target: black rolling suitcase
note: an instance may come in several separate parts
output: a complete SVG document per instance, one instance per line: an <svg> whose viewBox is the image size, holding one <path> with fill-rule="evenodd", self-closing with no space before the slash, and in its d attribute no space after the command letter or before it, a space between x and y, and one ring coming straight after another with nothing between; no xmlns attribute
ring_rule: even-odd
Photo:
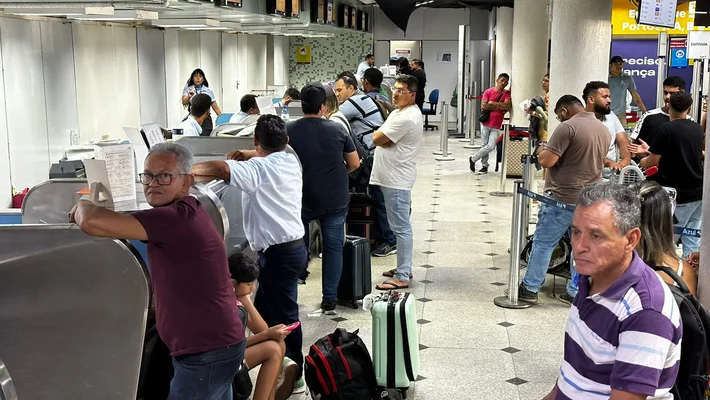
<svg viewBox="0 0 710 400"><path fill-rule="evenodd" d="M371 293L372 280L371 275L371 265L370 244L368 240L364 238L351 236L346 236L343 252L343 267L341 276L338 287L337 298L342 301L349 302L354 308L358 307L357 301L362 299L367 295Z"/></svg>

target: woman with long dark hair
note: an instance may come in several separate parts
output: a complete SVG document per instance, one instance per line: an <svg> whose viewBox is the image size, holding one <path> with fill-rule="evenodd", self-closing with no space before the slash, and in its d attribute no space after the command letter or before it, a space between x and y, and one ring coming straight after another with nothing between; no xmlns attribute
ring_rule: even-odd
<svg viewBox="0 0 710 400"><path fill-rule="evenodd" d="M191 100L194 95L202 93L209 95L212 101L211 106L218 117L222 112L217 103L213 90L209 88L208 82L203 71L198 68L193 71L183 91L182 100L182 104L189 109ZM206 118L202 124L202 131L201 136L210 136L213 126L211 115Z"/></svg>
<svg viewBox="0 0 710 400"><path fill-rule="evenodd" d="M641 202L641 239L635 250L646 264L653 266L668 266L676 272L694 295L696 294L697 284L697 273L690 264L677 255L673 231L673 205L668 193L655 181L646 180L632 185ZM664 281L673 284L673 280L664 273L658 272Z"/></svg>

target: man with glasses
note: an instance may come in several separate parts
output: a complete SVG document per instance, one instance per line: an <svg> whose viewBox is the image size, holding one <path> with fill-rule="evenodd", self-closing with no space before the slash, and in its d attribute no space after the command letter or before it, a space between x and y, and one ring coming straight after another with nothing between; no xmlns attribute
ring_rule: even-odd
<svg viewBox="0 0 710 400"><path fill-rule="evenodd" d="M399 75L396 80L393 90L393 101L398 108L392 112L387 120L373 135L373 141L376 146L370 184L381 187L384 196L388 221L396 237L397 243L397 267L384 273L389 279L375 287L379 290L387 290L408 288L412 273L413 249L413 233L410 220L411 202L411 192L416 179L416 159L418 154L423 132L422 114L416 104L417 79L409 75Z"/></svg>
<svg viewBox="0 0 710 400"><path fill-rule="evenodd" d="M209 161L196 164L191 171L198 176L214 176L223 179L241 190L245 233L251 248L259 254L260 273L258 279L259 284L254 305L269 327L281 324L289 325L299 321L298 294L298 276L307 261L307 251L303 238L305 230L301 219L302 189L303 184L301 168L296 156L285 151L289 139L284 121L273 115L261 115L255 126L254 142L255 150L236 150L230 153L227 161ZM286 356L295 362L299 367L298 379L292 391L297 394L305 391L305 382L303 378L302 330L299 325L285 338Z"/></svg>
<svg viewBox="0 0 710 400"><path fill-rule="evenodd" d="M627 126L626 116L627 98L627 91L632 95L632 101L636 103L643 113L647 112L646 108L640 96L637 91L634 79L628 74L623 71L624 59L618 55L611 57L609 65L609 70L608 83L610 88L612 103L612 112L617 116L624 127Z"/></svg>
<svg viewBox="0 0 710 400"><path fill-rule="evenodd" d="M559 202L567 204L576 204L582 189L601 180L601 173L611 141L611 137L605 125L597 119L594 113L586 111L581 101L573 95L564 95L558 101L554 110L560 122L547 144L539 146L536 152L541 166L548 169L545 180L545 195ZM570 211L541 203L526 274L519 288L519 299L536 304L538 297L538 293L545 279L552 253L561 238L570 228L573 215ZM558 298L569 305L577 293L576 274L571 262L571 272L573 279L568 282L567 291Z"/></svg>
<svg viewBox="0 0 710 400"><path fill-rule="evenodd" d="M195 178L191 174L192 156L189 150L177 143L161 143L152 147L145 161L145 170L140 175L147 201L154 208L128 215L112 211L81 199L70 214L70 222L75 222L87 235L134 240L148 241L147 248L158 333L169 349L173 358L174 376L170 385L170 399L232 399L232 380L242 364L245 348L245 328L239 319L223 241L209 216L196 198L188 195Z"/></svg>

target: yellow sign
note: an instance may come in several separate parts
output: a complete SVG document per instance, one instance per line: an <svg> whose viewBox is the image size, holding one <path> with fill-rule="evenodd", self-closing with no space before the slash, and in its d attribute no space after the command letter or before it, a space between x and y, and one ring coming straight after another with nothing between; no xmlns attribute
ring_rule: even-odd
<svg viewBox="0 0 710 400"><path fill-rule="evenodd" d="M311 47L309 46L297 46L296 49L296 56L295 54L297 64L310 64L311 62Z"/></svg>
<svg viewBox="0 0 710 400"><path fill-rule="evenodd" d="M656 35L662 31L666 31L671 35L687 35L687 31L694 30L708 29L706 28L696 28L693 26L695 14L695 1L678 5L677 7L675 28L672 29L668 28L645 25L640 25L636 23L638 8L633 5L630 0L613 0L612 21L612 35Z"/></svg>

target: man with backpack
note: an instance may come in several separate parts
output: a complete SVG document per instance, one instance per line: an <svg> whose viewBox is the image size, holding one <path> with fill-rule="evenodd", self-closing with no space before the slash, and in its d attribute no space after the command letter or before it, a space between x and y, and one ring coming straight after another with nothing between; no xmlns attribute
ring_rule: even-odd
<svg viewBox="0 0 710 400"><path fill-rule="evenodd" d="M641 237L641 204L634 190L620 184L607 182L589 186L581 192L572 223L572 245L579 278L579 292L572 304L566 328L564 357L556 384L544 400L563 399L678 399L674 395L681 366L681 342L683 330L680 312L670 288L638 255L634 250ZM683 348L687 340L682 340Z"/></svg>
<svg viewBox="0 0 710 400"><path fill-rule="evenodd" d="M349 74L343 73L337 79L335 85L335 93L339 103L340 110L349 121L355 140L361 143L366 150L372 154L375 148L372 137L375 132L383 125L385 119L382 111L376 100L359 90L357 82L354 77ZM377 238L378 246L371 255L382 257L397 253L396 238L388 223L384 195L380 187L375 185L368 185L369 191L375 206L375 215L379 229Z"/></svg>

